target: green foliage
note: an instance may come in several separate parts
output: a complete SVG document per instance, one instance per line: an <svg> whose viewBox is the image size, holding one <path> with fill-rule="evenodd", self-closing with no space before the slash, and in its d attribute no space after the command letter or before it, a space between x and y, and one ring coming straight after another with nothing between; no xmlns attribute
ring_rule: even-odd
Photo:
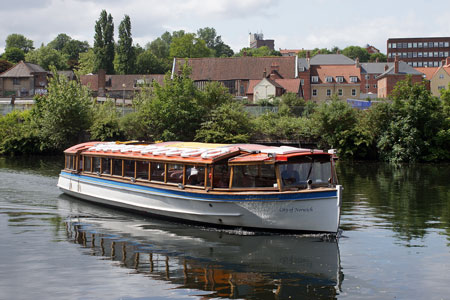
<svg viewBox="0 0 450 300"><path fill-rule="evenodd" d="M10 68L14 66L12 63L4 59L0 59L0 73L2 73Z"/></svg>
<svg viewBox="0 0 450 300"><path fill-rule="evenodd" d="M84 53L80 53L79 63L77 67L77 74L82 75L84 75L95 72L95 54L93 49L89 49L88 51Z"/></svg>
<svg viewBox="0 0 450 300"><path fill-rule="evenodd" d="M135 70L137 74L164 74L169 68L168 64L163 60L155 56L150 50L147 50L142 53L138 55L136 65L136 70Z"/></svg>
<svg viewBox="0 0 450 300"><path fill-rule="evenodd" d="M281 52L269 49L266 45L258 48L242 48L239 53L234 54L237 57L244 56L244 52L246 56L260 57L271 56L281 56Z"/></svg>
<svg viewBox="0 0 450 300"><path fill-rule="evenodd" d="M78 63L79 57L81 53L85 53L89 50L89 46L88 42L84 41L84 42L72 39L71 37L63 33L61 33L53 40L46 45L58 51L67 56L68 62L71 66L77 65Z"/></svg>
<svg viewBox="0 0 450 300"><path fill-rule="evenodd" d="M33 45L33 41L26 38L24 35L15 33L7 36L6 40L6 44L5 51L10 48L17 48L23 51L25 54L34 49Z"/></svg>
<svg viewBox="0 0 450 300"><path fill-rule="evenodd" d="M246 143L249 139L251 131L251 126L250 117L247 112L244 111L242 104L232 101L228 101L219 106L211 112L208 119L202 123L200 129L198 129L195 138L195 140L203 142L222 143Z"/></svg>
<svg viewBox="0 0 450 300"><path fill-rule="evenodd" d="M113 100L109 99L103 104L96 104L93 108L93 122L89 130L91 135L91 139L95 140L106 141L112 141L119 140L123 139L124 135L121 130L120 123L120 115Z"/></svg>
<svg viewBox="0 0 450 300"><path fill-rule="evenodd" d="M39 65L45 70L49 70L52 65L58 70L65 70L69 68L67 63L68 57L60 52L48 46L43 46L26 54L26 61Z"/></svg>
<svg viewBox="0 0 450 300"><path fill-rule="evenodd" d="M64 33L60 33L56 38L47 44L47 46L59 51L62 51L63 49L69 41L73 40L72 39L71 37Z"/></svg>
<svg viewBox="0 0 450 300"><path fill-rule="evenodd" d="M217 36L216 30L214 28L206 27L198 29L197 34L200 39L202 39L206 42L206 46L210 49L214 51L214 56L217 57L229 57L233 56L234 53L232 49L227 45L223 42L221 36Z"/></svg>
<svg viewBox="0 0 450 300"><path fill-rule="evenodd" d="M60 76L56 73L56 69L52 68L53 76L48 85L48 94L35 98L35 104L32 109L32 117L35 124L39 131L40 147L41 151L60 151L85 139L87 129L90 128L92 119L91 110L92 101L88 88L75 81L68 81L64 76Z"/></svg>
<svg viewBox="0 0 450 300"><path fill-rule="evenodd" d="M100 69L104 69L107 74L114 74L114 57L115 53L114 36L114 28L113 19L111 14L107 14L106 10L102 10L99 18L96 22L95 27L94 46L95 62L95 66L94 70L97 71Z"/></svg>
<svg viewBox="0 0 450 300"><path fill-rule="evenodd" d="M426 88L425 83L417 84L412 85L411 78L407 78L406 80L398 82L392 94L393 101L392 108L392 115L387 129L381 136L378 142L378 147L382 158L388 161L395 162L435 161L441 159L450 159L450 154L448 146L450 145L450 135L447 134L448 126L446 122L444 106L441 100L432 96L430 92Z"/></svg>
<svg viewBox="0 0 450 300"><path fill-rule="evenodd" d="M6 49L4 55L3 53L3 58L13 63L17 63L25 59L25 52L22 50L18 48L14 47L10 47Z"/></svg>
<svg viewBox="0 0 450 300"><path fill-rule="evenodd" d="M296 141L299 143L303 141L311 141L314 137L313 124L312 119L304 117L295 117L280 113L276 114L272 113L268 113L257 118L254 122L254 135L258 140L275 141Z"/></svg>
<svg viewBox="0 0 450 300"><path fill-rule="evenodd" d="M318 49L320 48L314 48L313 50L305 50L299 51L297 55L301 58L305 58L307 56L307 52L309 51L310 53L310 57L312 57L318 54L329 54L338 53L336 52L340 50L339 49L338 47L334 47L332 50L326 49L328 48L324 48Z"/></svg>
<svg viewBox="0 0 450 300"><path fill-rule="evenodd" d="M30 154L39 152L39 140L37 135L37 131L33 128L30 115L30 111L19 111L15 110L4 116L0 116L0 154L7 155L13 155L25 153Z"/></svg>
<svg viewBox="0 0 450 300"><path fill-rule="evenodd" d="M217 82L209 82L205 87L202 93L204 95L199 99L203 102L200 103L204 111L208 112L217 108L222 105L231 101L232 100L232 96L229 92L227 88L224 87L221 83Z"/></svg>
<svg viewBox="0 0 450 300"><path fill-rule="evenodd" d="M371 54L370 55L369 62L376 62L378 58L378 62L387 62L387 56L385 54L381 53L373 53Z"/></svg>
<svg viewBox="0 0 450 300"><path fill-rule="evenodd" d="M209 57L213 56L213 51L208 48L205 41L199 38L195 37L196 34L188 33L178 37L173 37L170 47L170 57L186 58Z"/></svg>
<svg viewBox="0 0 450 300"><path fill-rule="evenodd" d="M135 67L135 58L136 60L134 49L132 45L131 23L130 18L127 14L121 22L119 26L119 39L117 49L117 60L118 62L116 66L116 70L118 74L133 74Z"/></svg>
<svg viewBox="0 0 450 300"><path fill-rule="evenodd" d="M366 62L368 61L370 56L366 49L358 46L349 46L342 50L342 54L350 58L356 60L354 59L359 58L359 61L362 62Z"/></svg>
<svg viewBox="0 0 450 300"><path fill-rule="evenodd" d="M316 135L320 137L320 146L326 148L338 148L340 157L350 157L355 154L358 149L358 143L355 139L359 133L356 132L357 118L357 111L351 108L346 102L339 100L331 100L333 101L321 103L312 117L316 125L315 130Z"/></svg>

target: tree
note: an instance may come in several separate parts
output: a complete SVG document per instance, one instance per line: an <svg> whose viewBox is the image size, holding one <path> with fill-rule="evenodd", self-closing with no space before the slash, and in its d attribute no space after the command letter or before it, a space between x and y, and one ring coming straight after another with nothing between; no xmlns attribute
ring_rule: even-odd
<svg viewBox="0 0 450 300"><path fill-rule="evenodd" d="M23 35L14 33L15 34L10 34L6 39L6 44L5 51L9 48L17 48L21 49L25 54L34 49L33 45L33 41L28 39Z"/></svg>
<svg viewBox="0 0 450 300"><path fill-rule="evenodd" d="M196 133L195 140L203 142L222 143L245 143L249 140L251 132L252 132L251 119L248 113L244 109L242 104L234 101L229 101L224 103L210 113L208 120L202 123L200 128Z"/></svg>
<svg viewBox="0 0 450 300"><path fill-rule="evenodd" d="M56 50L48 46L43 46L26 54L26 61L39 65L46 70L50 70L50 66L54 66L58 70L66 70L68 67L67 60L67 56Z"/></svg>
<svg viewBox="0 0 450 300"><path fill-rule="evenodd" d="M114 102L109 98L105 103L101 104L94 104L94 113L93 123L89 130L92 140L109 141L121 140L123 138L123 134L120 128L120 115L118 111Z"/></svg>
<svg viewBox="0 0 450 300"><path fill-rule="evenodd" d="M358 46L349 46L342 50L342 54L350 58L356 60L354 59L358 58L360 62L366 62L368 61L370 56L366 49Z"/></svg>
<svg viewBox="0 0 450 300"><path fill-rule="evenodd" d="M169 68L167 64L162 60L156 57L150 50L146 50L146 51L142 53L137 57L136 64L136 73L139 74L163 74L168 71Z"/></svg>
<svg viewBox="0 0 450 300"><path fill-rule="evenodd" d="M117 73L122 74L131 74L134 72L135 64L135 59L136 59L134 51L132 44L131 23L129 15L125 15L119 26L119 37L117 49L117 60L118 62L116 68Z"/></svg>
<svg viewBox="0 0 450 300"><path fill-rule="evenodd" d="M10 68L14 66L12 63L4 59L0 59L0 73L2 73Z"/></svg>
<svg viewBox="0 0 450 300"><path fill-rule="evenodd" d="M240 57L240 56L244 56L244 53L247 56L261 57L268 56L281 56L281 52L269 49L266 45L261 47L257 48L242 48L239 53L236 53L235 56Z"/></svg>
<svg viewBox="0 0 450 300"><path fill-rule="evenodd" d="M198 29L197 34L199 38L204 40L206 42L206 46L210 49L214 51L215 58L216 57L231 57L234 53L232 49L222 41L221 36L217 36L216 31L214 28L204 27L206 28L202 28Z"/></svg>
<svg viewBox="0 0 450 300"><path fill-rule="evenodd" d="M306 58L308 51L311 58L312 57L318 54L330 54L337 53L338 49L340 51L338 47L334 46L332 50L330 50L326 48L321 48L323 49L316 48L310 51L308 50L302 50L298 52L297 56L301 58Z"/></svg>
<svg viewBox="0 0 450 300"><path fill-rule="evenodd" d="M213 55L213 51L208 48L204 40L195 37L195 34L189 33L183 35L179 37L173 37L172 42L170 46L170 57L189 58L206 57L210 57Z"/></svg>
<svg viewBox="0 0 450 300"><path fill-rule="evenodd" d="M35 104L32 108L32 117L39 132L40 146L41 151L60 151L68 147L78 143L85 139L86 132L90 128L92 120L91 109L92 99L88 88L73 80L69 81L63 76L58 75L55 68L51 68L54 77L49 80L47 95L39 96L35 98Z"/></svg>
<svg viewBox="0 0 450 300"><path fill-rule="evenodd" d="M85 75L87 74L94 73L95 71L95 54L93 49L89 49L88 51L84 53L80 53L79 63L77 67L77 73L81 75Z"/></svg>
<svg viewBox="0 0 450 300"><path fill-rule="evenodd" d="M66 34L64 33L60 33L56 38L47 44L47 46L59 51L62 51L66 44L72 40L72 38Z"/></svg>
<svg viewBox="0 0 450 300"><path fill-rule="evenodd" d="M168 43L164 40L159 37L153 41L146 46L147 50L150 50L157 58L161 59L165 59L169 58L170 52L170 47Z"/></svg>
<svg viewBox="0 0 450 300"><path fill-rule="evenodd" d="M94 46L95 62L95 71L98 71L99 69L103 69L109 74L114 74L114 57L115 53L114 36L114 28L113 19L111 14L107 14L106 10L102 10L99 18L96 22L95 27Z"/></svg>
<svg viewBox="0 0 450 300"><path fill-rule="evenodd" d="M382 62L387 62L387 56L385 54L381 53L374 53L370 54L369 62L377 62L375 61Z"/></svg>
<svg viewBox="0 0 450 300"><path fill-rule="evenodd" d="M8 61L12 62L13 63L17 63L25 59L25 52L22 50L18 48L14 47L10 47L6 49L4 55L3 53L3 58L4 58Z"/></svg>

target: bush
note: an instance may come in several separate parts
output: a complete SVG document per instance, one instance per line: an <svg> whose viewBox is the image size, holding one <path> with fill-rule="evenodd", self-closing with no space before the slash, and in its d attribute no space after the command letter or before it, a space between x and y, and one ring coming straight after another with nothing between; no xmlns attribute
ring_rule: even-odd
<svg viewBox="0 0 450 300"><path fill-rule="evenodd" d="M118 111L114 102L109 98L105 103L101 104L96 104L94 107L94 114L93 123L89 130L91 135L91 139L96 140L105 141L109 141L120 140L124 138L124 135L121 129L120 124L120 115Z"/></svg>
<svg viewBox="0 0 450 300"><path fill-rule="evenodd" d="M30 111L24 111L22 112L15 110L4 116L0 116L0 154L14 155L21 154L31 154L39 152L39 139L36 130L32 127L31 122Z"/></svg>

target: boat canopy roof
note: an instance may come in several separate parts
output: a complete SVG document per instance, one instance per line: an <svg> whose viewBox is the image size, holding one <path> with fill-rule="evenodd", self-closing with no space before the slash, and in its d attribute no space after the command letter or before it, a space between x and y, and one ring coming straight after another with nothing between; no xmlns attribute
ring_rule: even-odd
<svg viewBox="0 0 450 300"><path fill-rule="evenodd" d="M151 144L137 141L123 142L97 142L93 141L76 145L65 150L65 154L79 154L107 156L111 156L146 159L151 159L170 162L180 162L198 164L209 164L224 159L229 159L229 164L273 163L281 161L286 161L291 157L307 155L332 155L321 150L316 150L284 146L279 147L254 144L220 144L188 142L164 142Z"/></svg>

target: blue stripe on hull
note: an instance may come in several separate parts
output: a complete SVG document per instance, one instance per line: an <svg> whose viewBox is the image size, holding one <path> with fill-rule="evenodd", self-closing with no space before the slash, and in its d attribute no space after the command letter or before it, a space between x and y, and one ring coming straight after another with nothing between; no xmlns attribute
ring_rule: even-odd
<svg viewBox="0 0 450 300"><path fill-rule="evenodd" d="M119 182L112 180L81 175L73 174L65 172L61 172L61 176L69 177L74 180L78 180L81 182L88 182L111 187L135 190L152 194L164 194L168 196L174 196L184 198L188 198L201 201L226 201L245 202L252 201L250 202L261 201L282 201L301 200L316 199L337 197L337 191L324 191L296 193L276 193L252 195L235 195L231 194L223 195L219 195L204 193L197 193L182 191L178 191L160 188L149 187L137 184Z"/></svg>

